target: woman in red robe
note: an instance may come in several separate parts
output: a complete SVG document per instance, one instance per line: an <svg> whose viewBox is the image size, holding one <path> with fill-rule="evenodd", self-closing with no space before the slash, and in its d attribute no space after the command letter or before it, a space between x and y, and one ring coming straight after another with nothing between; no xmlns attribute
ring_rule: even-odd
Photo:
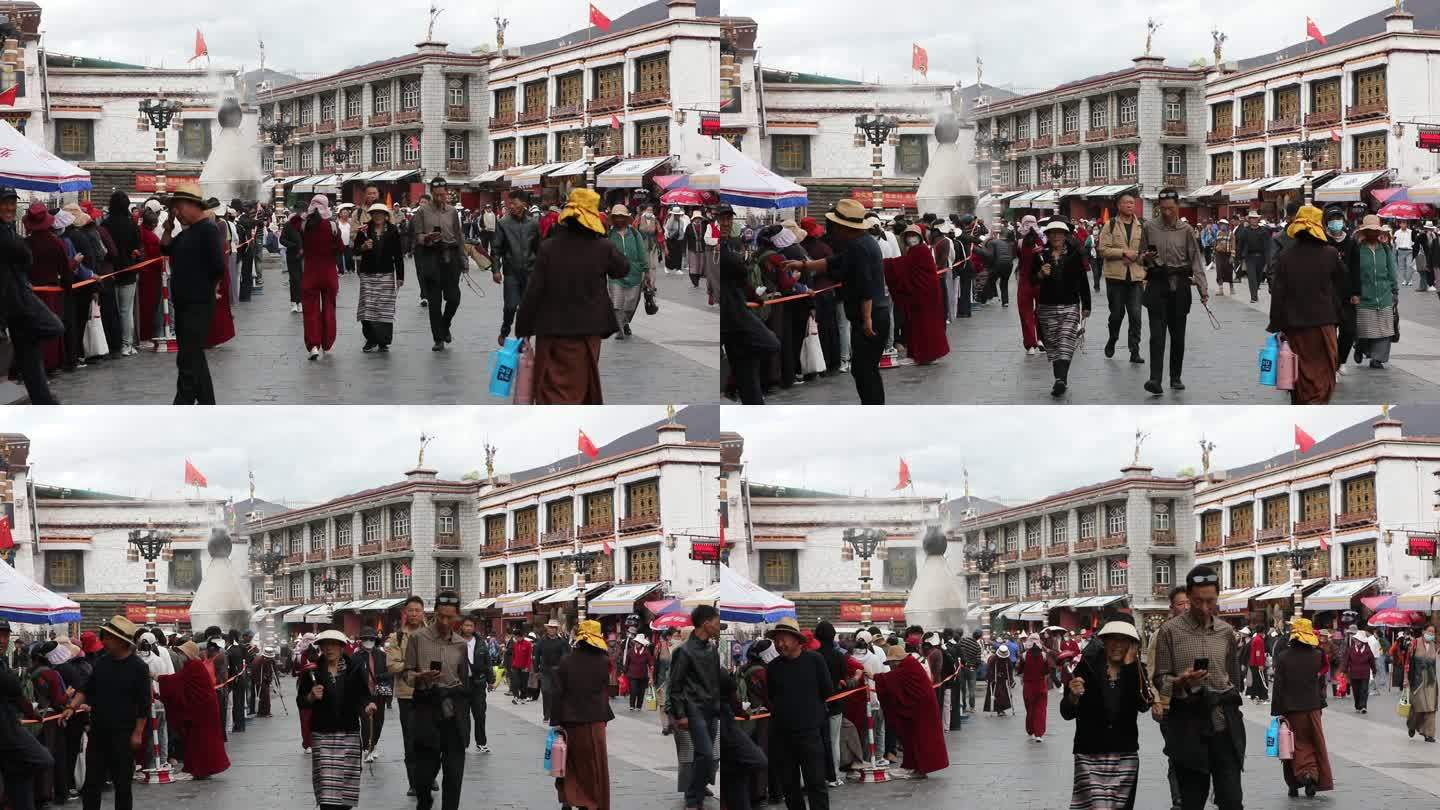
<svg viewBox="0 0 1440 810"><path fill-rule="evenodd" d="M173 718L182 739L184 770L197 779L203 779L229 769L230 763L225 751L219 704L211 671L195 643L191 641L180 646L179 650L186 660L179 673L158 677L161 699L165 705L167 716Z"/></svg>
<svg viewBox="0 0 1440 810"><path fill-rule="evenodd" d="M948 354L949 348L945 332L945 316L938 272L931 249L924 244L920 228L912 224L904 233L906 252L900 258L883 260L886 281L905 328L905 343L910 358L920 365L933 363Z"/></svg>
<svg viewBox="0 0 1440 810"><path fill-rule="evenodd" d="M1036 300L1037 290L1032 281L1032 265L1044 250L1044 240L1037 226L1035 217L1028 216L1022 219L1017 239L1018 243L1017 303L1022 335L1022 342L1027 355L1037 354L1042 345L1038 334L1036 315Z"/></svg>
<svg viewBox="0 0 1440 810"><path fill-rule="evenodd" d="M229 270L231 265L233 248L229 224L226 219L217 214L225 212L222 207L215 215L216 224L222 236L222 254L226 272L222 273L217 289L216 303L206 348L214 348L234 338L236 334L231 305L231 274Z"/></svg>
<svg viewBox="0 0 1440 810"><path fill-rule="evenodd" d="M895 647L886 661L891 670L875 675L876 688L886 722L894 726L904 751L901 766L917 779L948 767L949 762L940 719L940 708L931 679L917 658Z"/></svg>
<svg viewBox="0 0 1440 810"><path fill-rule="evenodd" d="M158 262L138 270L136 298L136 317L139 340L136 348L147 349L159 328L159 309L162 291L162 266ZM147 261L161 257L161 247L159 237L155 230L158 226L158 213L147 207L141 217L140 235L143 254L142 261Z"/></svg>

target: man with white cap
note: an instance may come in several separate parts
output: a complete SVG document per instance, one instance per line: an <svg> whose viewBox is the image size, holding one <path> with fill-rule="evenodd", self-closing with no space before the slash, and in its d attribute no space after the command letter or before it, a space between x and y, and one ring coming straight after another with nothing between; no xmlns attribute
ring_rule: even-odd
<svg viewBox="0 0 1440 810"><path fill-rule="evenodd" d="M609 291L612 304L620 329L615 338L622 341L632 336L631 321L638 308L644 288L653 287L653 279L649 273L648 255L644 238L632 225L632 214L624 204L616 204L609 213L611 227L608 238L626 260L630 272L622 279L609 278Z"/></svg>
<svg viewBox="0 0 1440 810"><path fill-rule="evenodd" d="M665 248L665 260L666 274L682 275L686 249L686 235L691 223L680 206L672 206L663 226L663 237Z"/></svg>

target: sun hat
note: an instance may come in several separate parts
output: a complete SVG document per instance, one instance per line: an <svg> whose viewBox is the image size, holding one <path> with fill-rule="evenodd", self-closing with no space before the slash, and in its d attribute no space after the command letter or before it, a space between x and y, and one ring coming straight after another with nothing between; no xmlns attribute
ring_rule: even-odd
<svg viewBox="0 0 1440 810"><path fill-rule="evenodd" d="M1219 220L1218 220L1217 224L1222 225L1226 225L1228 226L1230 224L1228 220L1223 218Z"/></svg>
<svg viewBox="0 0 1440 810"><path fill-rule="evenodd" d="M206 203L197 182L182 182L177 185L175 189L166 199L166 203L187 202L202 206Z"/></svg>
<svg viewBox="0 0 1440 810"><path fill-rule="evenodd" d="M59 231L63 231L74 223L75 220L74 215L67 211L61 210L55 214L51 224L52 230Z"/></svg>
<svg viewBox="0 0 1440 810"><path fill-rule="evenodd" d="M888 648L885 660L887 664L897 662L903 660L907 655L905 650L901 645L896 645Z"/></svg>
<svg viewBox="0 0 1440 810"><path fill-rule="evenodd" d="M330 207L328 197L322 194L317 194L312 197L306 212L306 216L313 212L318 212L323 220L329 220L332 213Z"/></svg>
<svg viewBox="0 0 1440 810"><path fill-rule="evenodd" d="M792 617L782 617L776 624L766 635L772 638L777 634L784 632L793 634L803 642L808 642L807 638L801 630L796 619Z"/></svg>
<svg viewBox="0 0 1440 810"><path fill-rule="evenodd" d="M617 204L609 211L609 215L612 219L616 217L631 218L633 217L632 213L624 204Z"/></svg>
<svg viewBox="0 0 1440 810"><path fill-rule="evenodd" d="M923 238L923 232L920 226L916 224L909 225L904 231L902 235L915 235Z"/></svg>
<svg viewBox="0 0 1440 810"><path fill-rule="evenodd" d="M601 235L605 235L605 229L599 214L599 205L600 197L596 191L586 188L576 188L570 194L565 208L560 215L558 221L562 222L568 219L576 219L579 224L589 230Z"/></svg>
<svg viewBox="0 0 1440 810"><path fill-rule="evenodd" d="M1360 224L1355 230L1356 234L1367 231L1373 231L1378 233L1383 232L1380 219L1377 215L1371 214L1365 216Z"/></svg>
<svg viewBox="0 0 1440 810"><path fill-rule="evenodd" d="M381 203L376 203L371 205L366 211L366 213L373 213L380 212L384 213L389 217L394 215L390 208Z"/></svg>
<svg viewBox="0 0 1440 810"><path fill-rule="evenodd" d="M836 203L834 210L826 213L826 219L840 226L856 230L864 230L868 227L866 223L866 209L860 202L850 199L842 199Z"/></svg>
<svg viewBox="0 0 1440 810"><path fill-rule="evenodd" d="M545 625L545 627L551 627L560 628L561 624L557 620L552 618Z"/></svg>
<svg viewBox="0 0 1440 810"><path fill-rule="evenodd" d="M337 642L343 645L348 645L351 641L345 634L338 630L331 629L320 632L313 641L317 644L327 641Z"/></svg>
<svg viewBox="0 0 1440 810"><path fill-rule="evenodd" d="M997 648L996 653L999 657L1008 659L1010 656L1010 650L1008 646L1004 644L1002 644Z"/></svg>
<svg viewBox="0 0 1440 810"><path fill-rule="evenodd" d="M860 630L855 636L855 640L858 642L869 643L873 637L867 630Z"/></svg>
<svg viewBox="0 0 1440 810"><path fill-rule="evenodd" d="M683 215L684 212L681 206L676 205L671 207L669 213L679 215Z"/></svg>
<svg viewBox="0 0 1440 810"><path fill-rule="evenodd" d="M123 615L115 615L105 624L99 628L100 632L110 634L133 646L133 639L139 627ZM86 634L82 634L82 646L87 644ZM99 645L98 636L94 644Z"/></svg>
<svg viewBox="0 0 1440 810"><path fill-rule="evenodd" d="M53 223L53 217L44 203L39 201L31 203L23 217L22 221L27 231L33 233L50 229Z"/></svg>
<svg viewBox="0 0 1440 810"><path fill-rule="evenodd" d="M1069 233L1071 229L1068 224L1061 220L1053 219L1044 224L1041 230L1047 234L1052 231L1061 231Z"/></svg>
<svg viewBox="0 0 1440 810"><path fill-rule="evenodd" d="M601 624L595 620L588 619L579 623L576 633L576 644L587 644L602 651L608 651L608 646L601 634Z"/></svg>
<svg viewBox="0 0 1440 810"><path fill-rule="evenodd" d="M815 218L811 217L806 217L799 221L800 228L804 230L809 237L818 238L824 235L824 230Z"/></svg>
<svg viewBox="0 0 1440 810"><path fill-rule="evenodd" d="M1300 642L1313 647L1318 645L1318 639L1313 628L1311 620L1298 617L1291 620L1291 624L1290 639L1300 641Z"/></svg>
<svg viewBox="0 0 1440 810"><path fill-rule="evenodd" d="M1117 635L1126 637L1139 643L1139 636L1133 624L1124 621L1112 620L1103 626L1097 634L1098 637L1102 638L1108 635Z"/></svg>
<svg viewBox="0 0 1440 810"><path fill-rule="evenodd" d="M200 651L198 645L192 640L187 640L176 649L189 660L197 660L200 656Z"/></svg>
<svg viewBox="0 0 1440 810"><path fill-rule="evenodd" d="M641 635L637 635L635 638L635 642L643 646L648 646L650 642L645 636Z"/></svg>

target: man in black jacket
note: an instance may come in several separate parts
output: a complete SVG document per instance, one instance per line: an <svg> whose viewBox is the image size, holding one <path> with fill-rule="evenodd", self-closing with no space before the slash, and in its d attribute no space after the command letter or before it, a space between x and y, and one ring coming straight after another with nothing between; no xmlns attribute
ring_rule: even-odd
<svg viewBox="0 0 1440 810"><path fill-rule="evenodd" d="M704 806L707 786L716 761L714 738L722 708L719 689L720 663L718 652L713 643L720 630L719 613L713 605L706 604L695 607L691 613L691 621L694 629L689 639L673 653L667 695L669 713L676 727L690 732L694 751L691 768L691 780L684 790L686 810L698 810ZM819 740L818 731L813 739L818 752Z"/></svg>
<svg viewBox="0 0 1440 810"><path fill-rule="evenodd" d="M236 222L238 242L236 246L237 256L240 262L240 283L238 295L238 301L249 301L255 284L254 275L256 256L261 240L255 238L258 233L255 220L251 208L237 198L231 202L231 209L240 213Z"/></svg>
<svg viewBox="0 0 1440 810"><path fill-rule="evenodd" d="M551 619L545 626L545 637L534 645L533 662L534 669L539 672L543 719L549 721L553 712L553 696L556 686L558 671L561 661L570 650L570 643L559 635L560 626L558 621Z"/></svg>
<svg viewBox="0 0 1440 810"><path fill-rule="evenodd" d="M225 656L228 671L234 679L229 687L231 699L232 732L245 732L246 704L249 688L246 645L241 642L239 631L231 629L226 638Z"/></svg>
<svg viewBox="0 0 1440 810"><path fill-rule="evenodd" d="M204 352L215 305L217 284L225 271L221 234L215 222L204 209L204 199L195 183L181 183L169 201L171 219L167 223L161 239L162 252L170 258L170 291L178 350L176 355L177 381L176 405L216 405L213 386ZM176 235L175 224L177 220L185 228Z"/></svg>
<svg viewBox="0 0 1440 810"><path fill-rule="evenodd" d="M29 248L15 229L18 195L14 188L0 188L0 328L7 332L15 368L27 391L30 404L39 405L59 404L49 387L40 345L44 338L63 334L63 326L50 310L30 289L29 270L32 260ZM56 334L43 334L48 331Z"/></svg>
<svg viewBox="0 0 1440 810"><path fill-rule="evenodd" d="M495 667L497 663L491 658L486 640L478 635L476 631L478 620L470 615L461 621L461 635L468 645L469 671L471 694L470 707L472 723L474 729L476 752L490 754L486 730L486 703L487 693L495 682Z"/></svg>
<svg viewBox="0 0 1440 810"><path fill-rule="evenodd" d="M766 666L766 677L771 709L770 767L777 772L784 787L788 810L806 810L808 801L808 810L828 810L829 802L824 771L827 757L822 747L827 719L827 700L833 692L833 682L826 664L819 654L803 649L807 641L793 618L782 618L770 634L780 654Z"/></svg>
<svg viewBox="0 0 1440 810"><path fill-rule="evenodd" d="M1258 302L1258 294L1261 278L1268 264L1270 244L1270 233L1260 226L1260 215L1258 211L1252 211L1247 216L1246 223L1235 232L1234 244L1236 261L1245 269L1252 303Z"/></svg>

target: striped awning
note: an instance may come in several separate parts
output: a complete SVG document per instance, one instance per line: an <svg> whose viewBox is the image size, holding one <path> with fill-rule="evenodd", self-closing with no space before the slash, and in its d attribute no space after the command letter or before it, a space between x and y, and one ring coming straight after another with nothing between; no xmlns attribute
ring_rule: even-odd
<svg viewBox="0 0 1440 810"><path fill-rule="evenodd" d="M1351 608L1353 599L1366 590L1378 583L1378 578L1370 578L1331 582L1307 597L1305 601L1305 609L1317 611L1332 611L1347 610Z"/></svg>
<svg viewBox="0 0 1440 810"><path fill-rule="evenodd" d="M1223 612L1240 612L1247 611L1251 599L1272 589L1274 586L1262 585L1263 586L1236 589L1222 593L1218 601L1218 611Z"/></svg>
<svg viewBox="0 0 1440 810"><path fill-rule="evenodd" d="M1274 177L1266 177L1253 180L1246 184L1227 192L1232 202L1248 202L1256 199L1263 190L1286 178Z"/></svg>
<svg viewBox="0 0 1440 810"><path fill-rule="evenodd" d="M1316 190L1315 196L1316 202L1355 202L1361 200L1365 189L1384 178L1389 173L1382 169L1381 171L1357 172L1343 174L1326 183L1322 188ZM1410 199L1418 202L1414 196L1414 190L1412 188Z"/></svg>
<svg viewBox="0 0 1440 810"><path fill-rule="evenodd" d="M1396 608L1426 612L1431 611L1435 600L1440 597L1440 578L1435 578L1422 583L1411 590L1398 596L1396 603Z"/></svg>

